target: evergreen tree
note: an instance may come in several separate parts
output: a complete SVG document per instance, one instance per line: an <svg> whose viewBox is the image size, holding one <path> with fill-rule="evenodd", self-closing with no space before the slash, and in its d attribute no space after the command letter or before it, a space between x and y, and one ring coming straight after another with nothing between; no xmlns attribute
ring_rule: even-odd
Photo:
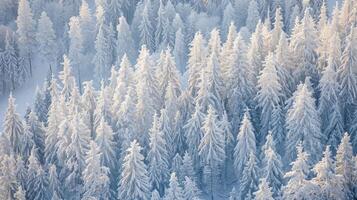
<svg viewBox="0 0 357 200"><path fill-rule="evenodd" d="M83 188L83 192L82 199L89 199L93 198L98 199L105 199L109 198L109 169L101 164L101 151L99 146L93 141L91 141L89 150L86 156L86 166L82 174L84 183Z"/></svg>
<svg viewBox="0 0 357 200"><path fill-rule="evenodd" d="M272 136L271 132L267 137L266 143L265 144L262 149L264 154L263 161L262 159L263 169L263 176L265 179L269 184L271 191L272 192L274 197L278 197L280 194L280 189L283 183L283 167L280 158L279 154L277 154L275 148L275 144L272 137Z"/></svg>
<svg viewBox="0 0 357 200"><path fill-rule="evenodd" d="M145 163L144 162L144 156L140 152L142 148L135 139L130 145L130 146L127 150L127 154L124 159L123 166L123 170L121 174L121 177L118 190L119 195L118 198L121 199L128 199L132 200L137 199L144 200L149 198L149 193L150 189L148 172L147 172Z"/></svg>
<svg viewBox="0 0 357 200"><path fill-rule="evenodd" d="M321 92L320 94L318 110L321 118L322 132L327 139L328 144L331 145L332 149L336 151L339 141L341 140L343 132L343 120L341 112L340 104L339 91L340 87L337 81L337 73L331 61L331 55L328 63L329 63L324 70L321 78L319 83L319 87Z"/></svg>
<svg viewBox="0 0 357 200"><path fill-rule="evenodd" d="M199 105L195 105L195 110L193 113L191 117L187 122L187 123L184 127L186 135L186 139L188 146L188 151L192 157L194 161L195 167L196 168L199 161L198 158L198 148L200 144L201 138L203 137L203 133L201 129L204 119L204 113L202 113L200 108Z"/></svg>
<svg viewBox="0 0 357 200"><path fill-rule="evenodd" d="M141 45L145 45L149 50L153 50L154 42L153 33L153 29L150 14L151 16L150 9L151 9L148 4L150 3L145 3L144 9L143 10L141 14L141 21L139 26L140 34L140 43Z"/></svg>
<svg viewBox="0 0 357 200"><path fill-rule="evenodd" d="M18 43L20 51L20 55L25 59L29 68L30 74L32 77L32 58L34 50L35 40L35 28L36 24L33 18L33 14L28 1L26 0L20 0L18 6L18 15L16 21L17 27L17 31L16 31L19 37L18 39Z"/></svg>
<svg viewBox="0 0 357 200"><path fill-rule="evenodd" d="M343 195L341 185L341 178L336 175L335 170L335 164L331 154L330 146L327 146L325 151L324 151L322 159L314 166L313 170L316 174L316 177L312 179L312 182L319 187L319 193L323 199L337 199L342 197Z"/></svg>
<svg viewBox="0 0 357 200"><path fill-rule="evenodd" d="M48 197L48 181L46 173L40 164L37 157L36 148L33 148L29 159L28 170L28 179L29 177L27 188L27 198L36 200L47 199Z"/></svg>
<svg viewBox="0 0 357 200"><path fill-rule="evenodd" d="M187 177L194 181L196 180L196 173L194 169L193 161L191 157L188 152L185 152L184 156L183 157L181 169L182 174L181 172L182 177Z"/></svg>
<svg viewBox="0 0 357 200"><path fill-rule="evenodd" d="M151 194L151 196L150 200L160 200L161 198L159 192L155 189L154 189Z"/></svg>
<svg viewBox="0 0 357 200"><path fill-rule="evenodd" d="M295 69L294 74L297 78L297 82L302 81L308 76L310 76L312 80L313 86L316 87L318 82L319 77L317 69L317 58L318 56L316 51L317 49L317 35L314 22L309 12L308 8L305 12L304 17L301 22L296 23L291 37L290 47L292 51L293 58L292 59L295 64Z"/></svg>
<svg viewBox="0 0 357 200"><path fill-rule="evenodd" d="M155 113L153 121L153 124L150 130L150 149L148 153L147 160L148 160L150 180L152 187L158 191L163 194L165 183L169 175L168 167L169 169L168 156L167 147L165 139L163 133L160 129L159 124L159 119Z"/></svg>
<svg viewBox="0 0 357 200"><path fill-rule="evenodd" d="M285 177L289 179L287 183L283 188L283 198L286 199L309 199L314 198L314 195L318 194L317 193L317 188L311 182L307 180L307 178L310 172L310 167L308 163L308 159L309 154L305 152L304 153L303 147L301 143L298 143L296 148L297 152L297 155L296 160L291 163L292 167L290 171L285 174Z"/></svg>
<svg viewBox="0 0 357 200"><path fill-rule="evenodd" d="M273 194L270 187L268 182L267 182L266 178L261 178L260 181L259 187L257 191L255 192L254 193L255 198L253 199L260 200L273 200Z"/></svg>
<svg viewBox="0 0 357 200"><path fill-rule="evenodd" d="M228 79L227 92L227 106L228 114L232 121L241 121L241 117L244 112L244 110L248 103L251 99L250 98L253 92L251 83L253 83L250 76L251 72L249 68L249 63L247 57L247 48L245 43L240 33L236 39L235 38L233 50L234 53L232 54L227 72ZM233 132L238 131L238 126L233 126Z"/></svg>
<svg viewBox="0 0 357 200"><path fill-rule="evenodd" d="M3 133L5 134L9 141L12 149L14 153L18 154L21 152L22 138L22 134L23 136L25 130L24 127L24 123L17 112L16 111L15 98L12 97L11 93L8 99L8 107L5 116Z"/></svg>
<svg viewBox="0 0 357 200"><path fill-rule="evenodd" d="M46 128L45 147L45 159L47 164L52 164L56 162L57 150L58 133L60 122L61 124L61 117L59 113L58 94L58 89L57 80L54 78L52 78L50 87L51 95L51 103L48 114L48 123Z"/></svg>
<svg viewBox="0 0 357 200"><path fill-rule="evenodd" d="M7 91L11 91L14 90L19 86L21 86L26 79L27 73L25 69L23 67L20 59L15 47L15 41L14 37L11 36L9 32L6 33L5 44L5 50L1 55L0 64L1 68L2 82L1 80L2 88L2 92L4 95Z"/></svg>
<svg viewBox="0 0 357 200"><path fill-rule="evenodd" d="M21 188L23 187L19 186L15 194L14 195L15 199L18 200L26 200L26 192Z"/></svg>
<svg viewBox="0 0 357 200"><path fill-rule="evenodd" d="M278 74L279 80L279 82L282 88L281 87L282 100L284 101L289 97L291 96L294 83L292 83L293 78L291 72L292 72L291 63L291 57L289 48L289 44L285 32L281 32L279 41L275 49L275 54L276 68Z"/></svg>
<svg viewBox="0 0 357 200"><path fill-rule="evenodd" d="M255 156L256 150L256 144L254 132L254 129L250 120L250 119L248 111L246 111L243 118L237 138L237 143L235 147L233 156L234 158L234 167L236 172L236 176L239 177L241 176L246 162L247 162L251 153Z"/></svg>
<svg viewBox="0 0 357 200"><path fill-rule="evenodd" d="M57 169L55 165L53 164L51 164L49 168L48 177L49 183L48 187L50 196L53 200L56 197L60 198L62 195L61 184L59 178L57 174Z"/></svg>
<svg viewBox="0 0 357 200"><path fill-rule="evenodd" d="M184 195L183 190L178 182L175 172L172 172L171 175L169 183L169 187L167 189L165 193L164 200L184 200Z"/></svg>
<svg viewBox="0 0 357 200"><path fill-rule="evenodd" d="M15 169L16 165L16 162L13 156L10 156L5 154L1 156L0 169L0 197L3 199L14 199L14 194L16 193L17 187L16 173Z"/></svg>
<svg viewBox="0 0 357 200"><path fill-rule="evenodd" d="M265 138L268 131L272 126L271 124L273 115L272 114L274 107L278 106L280 102L282 86L280 85L279 78L276 68L276 62L274 54L269 54L266 58L264 64L264 69L260 73L258 80L258 91L256 99L258 106L261 110L260 123L260 138Z"/></svg>
<svg viewBox="0 0 357 200"><path fill-rule="evenodd" d="M202 34L199 32L197 32L194 37L191 43L190 44L190 50L188 62L188 89L194 98L197 94L198 88L198 84L201 72L202 69L205 64L206 56L205 41Z"/></svg>
<svg viewBox="0 0 357 200"><path fill-rule="evenodd" d="M156 109L157 111L157 106L156 102L158 102L159 95L158 84L154 74L154 69L150 57L148 49L144 45L140 52L139 57L137 61L137 68L135 76L135 80L137 81L138 85L136 85L136 92L138 97L136 106L137 122L138 133L145 134L145 135L141 138L145 147L148 143L148 135L146 134L149 129L152 123L152 117Z"/></svg>
<svg viewBox="0 0 357 200"><path fill-rule="evenodd" d="M63 69L60 73L59 71L59 79L61 80L62 86L62 90L60 93L64 98L67 102L68 101L71 95L71 93L76 84L75 83L75 79L72 74L72 71L71 62L67 56L65 55L63 55L63 61L62 66L63 64Z"/></svg>
<svg viewBox="0 0 357 200"><path fill-rule="evenodd" d="M34 137L32 139L36 148L37 148L39 159L42 163L43 162L45 147L45 130L42 123L40 122L39 121L37 116L35 112L31 112L29 115L28 124L29 128L28 132L29 131L33 134L30 134Z"/></svg>
<svg viewBox="0 0 357 200"><path fill-rule="evenodd" d="M93 47L93 42L95 39L95 20L90 8L86 0L82 0L81 5L79 11L79 19L81 30L81 34L83 37L83 53L87 53L91 51Z"/></svg>
<svg viewBox="0 0 357 200"><path fill-rule="evenodd" d="M248 157L247 164L246 162L242 173L242 178L240 181L240 190L239 190L241 198L244 199L251 199L249 198L253 193L253 192L257 190L258 184L258 174L257 159L253 152L250 152Z"/></svg>
<svg viewBox="0 0 357 200"><path fill-rule="evenodd" d="M195 182L195 181L186 176L185 175L185 180L183 181L184 191L183 189L184 199L186 200L190 200L192 199L199 200L201 195L201 192Z"/></svg>
<svg viewBox="0 0 357 200"><path fill-rule="evenodd" d="M38 24L36 36L37 45L41 54L41 55L45 61L47 61L50 65L50 70L52 66L51 64L56 64L54 63L57 57L56 46L56 37L55 33L53 29L53 24L49 17L48 17L46 12L42 12Z"/></svg>
<svg viewBox="0 0 357 200"><path fill-rule="evenodd" d="M287 131L286 152L286 158L288 162L295 158L296 155L294 149L297 144L301 142L307 153L311 153L311 161L316 162L319 158L322 151L322 147L321 142L325 142L325 138L322 136L320 128L321 128L320 121L313 96L308 84L307 83L300 85L294 95L294 99L292 107L287 111L286 122Z"/></svg>
<svg viewBox="0 0 357 200"><path fill-rule="evenodd" d="M279 6L276 10L275 14L275 18L274 27L272 30L271 35L271 42L270 44L271 50L275 50L277 45L278 45L279 41L281 37L281 34L285 34L283 30L284 26L282 14L282 11L280 7Z"/></svg>
<svg viewBox="0 0 357 200"><path fill-rule="evenodd" d="M209 183L207 179L206 183L209 188L210 193L212 198L214 194L213 188L214 180L215 175L218 173L219 168L223 162L225 157L224 146L224 137L223 132L218 125L216 112L212 106L209 106L208 113L204 121L202 126L203 136L200 143L198 150L199 150L199 155L204 163L205 167L208 171L205 172L208 177L209 175Z"/></svg>
<svg viewBox="0 0 357 200"><path fill-rule="evenodd" d="M222 37L223 39L227 39L227 38L229 31L229 27L234 23L236 16L236 15L235 11L231 2L229 2L226 6L223 12L223 17L221 25Z"/></svg>
<svg viewBox="0 0 357 200"><path fill-rule="evenodd" d="M349 128L352 116L352 113L349 113L353 110L350 105L356 103L357 93L357 89L356 85L357 83L355 71L352 68L355 64L357 52L356 44L357 42L355 31L357 31L353 28L350 33L347 37L345 43L345 47L341 59L341 65L338 69L338 78L341 89L340 90L340 95L344 99L342 103L344 116L344 120L347 128Z"/></svg>
<svg viewBox="0 0 357 200"><path fill-rule="evenodd" d="M342 182L342 189L344 192L345 198L352 198L353 194L353 180L352 182L354 163L353 159L352 146L350 141L350 137L348 133L345 133L337 150L336 157L336 175L341 176Z"/></svg>
<svg viewBox="0 0 357 200"><path fill-rule="evenodd" d="M184 35L183 31L181 28L177 30L175 34L175 43L173 51L173 54L175 58L175 62L177 63L178 68L181 73L183 73L186 71L187 53Z"/></svg>
<svg viewBox="0 0 357 200"><path fill-rule="evenodd" d="M250 1L248 8L248 14L246 20L246 25L248 29L252 32L255 30L260 18L260 14L258 9L258 5L257 1L253 0L254 1Z"/></svg>
<svg viewBox="0 0 357 200"><path fill-rule="evenodd" d="M109 43L110 43L108 36L108 34L106 34L105 27L106 29L105 25L101 25L98 32L95 43L95 47L96 53L93 59L93 63L95 66L95 77L98 82L102 80L107 81L107 78L109 74L109 69L111 66L111 59Z"/></svg>
<svg viewBox="0 0 357 200"><path fill-rule="evenodd" d="M82 106L83 118L84 122L89 129L91 134L90 133L92 140L95 136L95 117L96 103L97 105L96 98L96 93L94 90L92 81L87 81L82 83L84 88L83 94L81 97L81 104L83 107Z"/></svg>
<svg viewBox="0 0 357 200"><path fill-rule="evenodd" d="M100 120L99 124L96 129L96 135L95 142L96 142L101 153L100 158L100 164L110 169L114 169L116 165L115 146L115 144L113 140L113 133L112 129L107 123L104 118L103 116Z"/></svg>
<svg viewBox="0 0 357 200"><path fill-rule="evenodd" d="M71 60L71 64L72 66L75 70L75 74L77 78L78 84L80 87L81 85L81 64L84 60L83 53L84 55L84 44L83 37L82 28L80 24L80 18L77 16L70 18L69 25L68 35L70 40L68 54L69 59ZM66 60L64 59L63 59L65 64Z"/></svg>
<svg viewBox="0 0 357 200"><path fill-rule="evenodd" d="M116 45L117 47L116 51L118 60L117 61L118 63L122 61L124 55L127 55L129 60L133 63L135 59L137 55L136 56L136 51L135 44L133 40L131 31L129 26L125 17L121 16L119 19L119 23L117 26L117 32L118 32Z"/></svg>

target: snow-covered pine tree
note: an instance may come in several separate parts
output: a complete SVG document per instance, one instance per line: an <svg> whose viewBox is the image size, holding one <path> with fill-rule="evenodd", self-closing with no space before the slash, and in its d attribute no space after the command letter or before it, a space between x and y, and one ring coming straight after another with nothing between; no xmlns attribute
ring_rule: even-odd
<svg viewBox="0 0 357 200"><path fill-rule="evenodd" d="M163 195L166 182L169 176L169 168L167 146L165 138L162 131L160 129L159 124L160 126L159 119L156 113L153 118L153 122L152 126L150 130L150 149L147 156L148 163L149 169L148 168L150 178L150 182L152 186L152 188L158 191Z"/></svg>
<svg viewBox="0 0 357 200"><path fill-rule="evenodd" d="M212 106L209 106L207 115L203 123L202 129L203 135L199 147L198 146L199 155L204 164L205 168L208 170L208 174L206 174L209 180L206 180L206 184L209 192L213 197L214 193L213 186L215 184L216 178L215 176L219 173L220 168L223 163L225 155L224 148L224 135L222 131L219 126L216 112Z"/></svg>
<svg viewBox="0 0 357 200"><path fill-rule="evenodd" d="M62 186L60 182L59 178L57 174L57 169L55 165L53 164L52 163L49 167L48 174L48 178L49 186L48 184L49 193L49 197L53 198L51 199L59 198L63 195L62 192Z"/></svg>
<svg viewBox="0 0 357 200"><path fill-rule="evenodd" d="M83 59L83 45L84 45L83 41L82 28L80 25L80 19L78 16L70 17L68 35L70 40L68 54L69 59L71 60L71 64L75 70L76 80L77 78L78 84L80 87L81 85L81 64L84 60ZM63 57L64 62L66 62L64 58Z"/></svg>
<svg viewBox="0 0 357 200"><path fill-rule="evenodd" d="M26 185L28 181L27 170L25 163L22 157L20 156L19 155L16 159L16 167L15 172L16 174L17 184L23 188L26 189Z"/></svg>
<svg viewBox="0 0 357 200"><path fill-rule="evenodd" d="M281 92L282 96L282 101L284 101L291 96L294 85L291 80L293 79L291 72L292 72L291 63L291 58L288 40L287 41L287 36L285 32L281 32L278 44L277 45L274 52L275 56L276 64L276 69L279 77L279 81L282 88Z"/></svg>
<svg viewBox="0 0 357 200"><path fill-rule="evenodd" d="M195 181L190 178L186 176L185 175L185 180L183 182L184 189L183 190L183 195L185 200L199 200L202 192L200 190L195 182Z"/></svg>
<svg viewBox="0 0 357 200"><path fill-rule="evenodd" d="M123 15L119 19L119 23L117 26L117 33L118 31L116 47L117 45L116 53L117 51L117 62L119 63L123 61L123 56L126 54L128 58L131 62L134 62L136 58L137 54L135 44L133 40L131 31L126 19Z"/></svg>
<svg viewBox="0 0 357 200"><path fill-rule="evenodd" d="M72 68L70 59L66 56L68 55L63 55L63 61L62 66L63 64L63 69L60 73L59 71L59 78L61 81L62 85L62 89L60 93L64 98L65 101L68 101L71 95L71 93L76 84L74 76L72 74Z"/></svg>
<svg viewBox="0 0 357 200"><path fill-rule="evenodd" d="M184 200L184 195L183 190L180 185L177 179L176 174L177 173L173 172L172 171L169 183L169 187L166 189L164 198L162 199L167 200Z"/></svg>
<svg viewBox="0 0 357 200"><path fill-rule="evenodd" d="M264 67L260 74L258 78L258 86L257 84L258 91L256 97L257 105L261 112L260 119L260 134L259 138L263 141L269 131L272 127L272 117L273 117L272 113L275 107L279 105L282 94L282 86L280 85L278 73L276 67L276 63L275 54L269 53L264 62Z"/></svg>
<svg viewBox="0 0 357 200"><path fill-rule="evenodd" d="M340 106L341 106L339 95L340 87L337 77L338 75L336 71L337 67L332 62L332 56L329 56L328 64L325 68L323 72L319 83L320 93L318 111L320 115L321 119L322 134L326 137L328 145L331 145L332 150L335 151L342 137L344 128L343 119Z"/></svg>
<svg viewBox="0 0 357 200"><path fill-rule="evenodd" d="M230 56L232 56L233 52L234 42L237 36L237 32L236 27L233 22L230 22L230 24L228 28L227 33L226 39L223 45L222 46L222 50L220 56L220 66L222 74L222 76L224 80L224 82L228 82L229 75L228 72L228 65L230 61ZM228 89L227 85L229 84L225 83L226 90ZM225 95L222 97L226 98L227 94L223 94Z"/></svg>
<svg viewBox="0 0 357 200"><path fill-rule="evenodd" d="M95 19L91 10L86 0L82 0L81 5L79 11L79 20L81 29L81 33L83 37L83 53L87 53L91 51L94 46L92 45L94 44L93 42L95 39Z"/></svg>
<svg viewBox="0 0 357 200"><path fill-rule="evenodd" d="M285 177L289 179L287 183L283 188L283 199L310 199L317 198L316 194L317 196L318 188L307 179L310 172L309 159L309 154L303 150L303 146L302 143L298 143L296 148L297 154L296 160L291 163L292 167L290 171L285 174Z"/></svg>
<svg viewBox="0 0 357 200"><path fill-rule="evenodd" d="M320 119L316 107L314 98L310 87L307 83L299 85L297 91L293 94L294 98L293 103L291 107L287 112L286 121L287 135L286 146L286 153L285 155L287 163L295 159L296 154L295 149L296 145L301 142L306 152L311 155L310 159L313 163L319 160L320 156L322 152L322 142L325 142L325 138L321 133L321 128Z"/></svg>
<svg viewBox="0 0 357 200"><path fill-rule="evenodd" d="M29 128L29 131L33 134L30 134L34 137L32 139L36 148L37 148L38 156L38 158L42 164L44 160L45 142L45 128L44 128L42 123L39 121L37 116L35 112L31 111L33 112L30 112L27 124Z"/></svg>
<svg viewBox="0 0 357 200"><path fill-rule="evenodd" d="M248 8L248 14L246 20L246 27L252 32L254 32L258 23L260 19L260 15L257 1L255 0L251 1L250 2Z"/></svg>
<svg viewBox="0 0 357 200"><path fill-rule="evenodd" d="M357 87L356 72L352 69L356 62L357 58L357 37L356 28L352 28L350 34L346 37L345 46L341 59L341 64L338 70L338 78L341 89L340 90L340 97L344 97L342 103L344 119L347 128L349 128L353 114L351 112L353 113L352 104L356 103L357 93Z"/></svg>
<svg viewBox="0 0 357 200"><path fill-rule="evenodd" d="M265 145L262 148L264 155L262 162L263 169L263 173L262 177L264 177L269 184L269 185L274 197L279 197L280 193L280 189L283 184L283 168L280 158L281 160L280 155L276 153L276 148L272 135L271 131L267 137Z"/></svg>
<svg viewBox="0 0 357 200"><path fill-rule="evenodd" d="M183 157L182 163L181 172L182 177L187 177L194 181L196 181L197 180L196 173L194 168L193 161L191 157L187 151L186 151Z"/></svg>
<svg viewBox="0 0 357 200"><path fill-rule="evenodd" d="M130 146L127 150L127 154L123 161L123 170L121 174L121 177L118 190L119 196L118 194L118 199L132 199L145 200L149 198L149 194L150 188L149 178L146 165L144 162L144 156L140 152L142 148L135 139L134 141L131 142Z"/></svg>
<svg viewBox="0 0 357 200"><path fill-rule="evenodd" d="M338 147L336 155L336 175L341 176L342 182L342 189L344 192L344 197L348 199L353 197L353 180L352 182L353 174L354 163L353 156L352 147L349 134L346 132L341 140L341 142Z"/></svg>
<svg viewBox="0 0 357 200"><path fill-rule="evenodd" d="M105 121L109 124L111 124L113 119L113 114L111 109L112 105L112 100L110 94L111 91L110 90L109 86L105 86L105 85L104 81L101 81L101 87L99 91L99 93L97 97L97 103L96 108L94 112L94 120L95 127L97 127L102 117L104 117Z"/></svg>
<svg viewBox="0 0 357 200"><path fill-rule="evenodd" d="M259 183L258 189L255 193L254 191L254 199L257 200L273 200L273 192L271 190L271 186L270 188L269 183L266 178L261 178L260 181L260 185Z"/></svg>
<svg viewBox="0 0 357 200"><path fill-rule="evenodd" d="M170 83L173 90L171 96L173 98L177 99L181 92L180 79L180 74L176 67L176 64L173 57L170 52L170 48L165 51L164 61L161 61L162 63L161 67L157 69L156 73L157 75L158 84L159 92L160 92L159 96L165 98L165 99L161 101L166 101L168 96L167 92L171 90L168 87ZM167 110L172 108L166 107L170 105L165 105ZM175 116L169 116L173 118Z"/></svg>
<svg viewBox="0 0 357 200"><path fill-rule="evenodd" d="M106 34L106 25L104 24L99 27L99 29L95 43L95 48L96 52L94 57L93 59L93 63L95 66L95 78L98 83L99 81L104 80L106 84L109 73L109 70L111 66L111 62L110 45L110 41L108 37L108 34Z"/></svg>
<svg viewBox="0 0 357 200"><path fill-rule="evenodd" d="M342 187L341 182L341 177L337 176L335 170L335 162L332 157L331 152L329 144L324 151L322 159L314 166L313 170L317 176L312 179L313 183L319 187L319 194L322 198L329 199L337 199L342 197L343 195Z"/></svg>
<svg viewBox="0 0 357 200"><path fill-rule="evenodd" d="M96 129L96 136L95 141L97 144L100 150L101 155L100 156L100 164L110 169L114 169L116 165L116 154L115 156L116 149L115 144L113 140L113 133L112 129L105 120L103 116L102 116L98 125Z"/></svg>
<svg viewBox="0 0 357 200"><path fill-rule="evenodd" d="M18 6L18 15L16 21L17 27L17 31L16 31L19 37L18 39L18 43L21 57L25 59L27 64L29 68L30 75L32 76L32 57L34 52L35 42L35 37L36 23L33 17L32 11L28 1L26 0L20 0Z"/></svg>
<svg viewBox="0 0 357 200"><path fill-rule="evenodd" d="M201 71L206 62L206 55L205 40L201 32L197 32L194 37L191 43L190 44L190 50L188 62L188 90L189 90L192 97L196 97L198 89L198 84L200 77Z"/></svg>
<svg viewBox="0 0 357 200"><path fill-rule="evenodd" d="M2 82L1 80L2 88L2 94L6 94L7 91L11 91L16 89L19 86L23 84L24 78L26 78L26 71L22 71L19 69L23 69L23 67L20 59L15 47L15 39L11 33L8 30L5 37L5 50L1 54L0 65Z"/></svg>
<svg viewBox="0 0 357 200"><path fill-rule="evenodd" d="M81 101L83 117L84 122L89 129L91 134L90 133L92 140L95 136L95 117L94 113L96 108L96 92L93 86L93 82L91 81L85 81L87 82L83 82L83 94L81 97Z"/></svg>
<svg viewBox="0 0 357 200"><path fill-rule="evenodd" d="M187 122L187 123L184 127L186 135L186 139L188 147L188 151L192 157L194 162L195 169L197 169L199 163L198 150L200 143L202 136L203 138L203 133L201 129L205 117L204 113L201 112L201 108L197 105L196 105L191 117Z"/></svg>
<svg viewBox="0 0 357 200"><path fill-rule="evenodd" d="M86 166L82 173L83 179L83 188L82 199L107 199L110 197L109 184L109 168L101 164L101 150L99 146L94 141L90 141L90 148L86 156L85 164Z"/></svg>
<svg viewBox="0 0 357 200"><path fill-rule="evenodd" d="M152 124L152 117L157 109L159 100L159 93L157 80L154 73L154 69L152 61L149 54L149 50L143 45L137 62L135 74L135 79L138 84L136 85L137 101L136 107L137 121L137 132L141 134L145 134L141 138L145 147L148 143L148 136L147 132Z"/></svg>
<svg viewBox="0 0 357 200"><path fill-rule="evenodd" d="M28 160L28 173L27 194L27 199L31 199L38 200L47 199L49 198L48 187L48 180L47 175L40 163L37 156L37 151L35 147L33 147L31 153L31 154Z"/></svg>
<svg viewBox="0 0 357 200"><path fill-rule="evenodd" d="M154 189L151 194L151 196L150 200L161 200L161 198L159 192L155 189Z"/></svg>
<svg viewBox="0 0 357 200"><path fill-rule="evenodd" d="M257 190L259 182L258 178L258 165L257 167L258 162L254 152L250 152L248 156L247 162L244 164L244 168L242 172L242 176L240 182L239 193L241 198L244 199L251 199L252 194Z"/></svg>
<svg viewBox="0 0 357 200"><path fill-rule="evenodd" d="M149 1L146 1L142 13L140 13L141 17L140 26L139 24L140 38L140 45L145 45L150 51L154 50L154 43L153 30L151 18L151 12L150 14L151 8L148 4Z"/></svg>
<svg viewBox="0 0 357 200"><path fill-rule="evenodd" d="M319 76L317 68L317 60L318 56L317 52L317 33L315 28L315 24L311 15L309 11L311 9L306 9L303 19L301 21L296 23L291 36L290 48L292 52L293 57L292 59L295 66L294 77L295 75L297 83L304 81L307 76L310 76L314 87L318 85Z"/></svg>
<svg viewBox="0 0 357 200"><path fill-rule="evenodd" d="M23 186L19 186L15 194L14 193L15 200L26 200L26 191L21 187Z"/></svg>
<svg viewBox="0 0 357 200"><path fill-rule="evenodd" d="M8 107L5 116L3 127L4 127L3 132L8 139L10 143L12 150L15 154L19 154L21 151L22 139L22 135L23 135L25 130L24 127L24 122L16 111L15 98L14 99L11 93L8 99Z"/></svg>
<svg viewBox="0 0 357 200"><path fill-rule="evenodd" d="M57 80L53 77L51 81L50 89L51 97L51 103L48 114L48 123L46 128L45 143L45 159L47 164L54 164L57 160L57 147L59 126L61 122L61 116L59 110L60 110L58 100L58 87Z"/></svg>
<svg viewBox="0 0 357 200"><path fill-rule="evenodd" d="M1 174L0 175L0 197L3 199L13 199L15 192L16 192L18 183L16 177L16 162L13 156L10 156L5 154L1 156L0 169Z"/></svg>
<svg viewBox="0 0 357 200"><path fill-rule="evenodd" d="M66 198L75 199L79 197L83 186L82 183L83 182L82 177L82 173L85 167L85 157L89 147L90 136L90 132L80 117L78 111L75 110L72 118L68 126L71 132L68 145L65 150L66 155L65 164L65 170L66 174L65 181L65 193L67 197L63 197Z"/></svg>
<svg viewBox="0 0 357 200"><path fill-rule="evenodd" d="M185 42L185 36L182 29L181 28L177 30L175 34L175 43L173 51L173 54L175 58L175 61L180 72L183 73L186 71L187 53L187 48Z"/></svg>
<svg viewBox="0 0 357 200"><path fill-rule="evenodd" d="M223 17L221 25L222 39L224 39L224 40L228 38L229 28L234 23L236 16L236 15L235 11L231 2L229 2L226 6L226 7L223 12Z"/></svg>
<svg viewBox="0 0 357 200"><path fill-rule="evenodd" d="M274 51L276 48L276 47L278 44L281 37L281 34L284 34L284 30L283 32L284 26L282 12L281 6L276 9L275 16L274 27L271 32L270 45L270 50Z"/></svg>
<svg viewBox="0 0 357 200"><path fill-rule="evenodd" d="M235 147L233 156L234 160L234 165L236 176L239 177L241 176L246 162L247 162L251 153L254 155L256 154L256 142L253 125L252 124L250 120L249 113L248 109L244 114L243 118L237 138L237 143Z"/></svg>
<svg viewBox="0 0 357 200"><path fill-rule="evenodd" d="M121 145L122 152L125 153L125 149L128 148L130 143L134 138L139 139L137 134L136 133L136 118L135 111L136 113L135 106L135 93L133 88L129 86L128 91L127 95L126 93L125 99L122 103L116 115L117 120L116 125L117 129L115 134L114 137L116 143Z"/></svg>

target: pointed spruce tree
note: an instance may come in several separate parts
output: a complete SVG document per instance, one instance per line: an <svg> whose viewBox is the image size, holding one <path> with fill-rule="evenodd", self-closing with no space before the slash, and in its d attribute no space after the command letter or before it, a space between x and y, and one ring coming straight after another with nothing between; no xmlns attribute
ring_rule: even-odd
<svg viewBox="0 0 357 200"><path fill-rule="evenodd" d="M118 193L118 199L129 199L133 200L136 199L145 200L149 198L149 194L150 188L149 178L146 165L144 162L144 157L141 153L142 148L135 139L134 141L131 142L130 146L127 150L127 154L123 161L123 169L121 174L121 178L119 184Z"/></svg>

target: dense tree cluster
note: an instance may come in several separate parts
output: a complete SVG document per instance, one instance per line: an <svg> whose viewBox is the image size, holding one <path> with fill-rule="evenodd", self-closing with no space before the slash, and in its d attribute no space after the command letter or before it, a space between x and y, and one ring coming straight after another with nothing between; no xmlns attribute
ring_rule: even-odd
<svg viewBox="0 0 357 200"><path fill-rule="evenodd" d="M5 48L0 57L1 92L17 89L31 73L33 59L39 57L48 66L56 66L42 88L38 88L33 106L28 109L23 118L17 113L14 97L10 94L0 141L0 199L15 199L48 200L70 199L100 200L109 199L134 200L265 199L357 199L357 193L357 17L356 0L346 0L329 15L325 1L264 1L228 0L218 1L150 0L136 1L122 0L68 1L50 2L38 0L19 0L16 36L7 31ZM45 11L58 9L62 12L59 17ZM0 15L0 20L9 20L11 15ZM88 70L95 75L88 77Z"/></svg>

